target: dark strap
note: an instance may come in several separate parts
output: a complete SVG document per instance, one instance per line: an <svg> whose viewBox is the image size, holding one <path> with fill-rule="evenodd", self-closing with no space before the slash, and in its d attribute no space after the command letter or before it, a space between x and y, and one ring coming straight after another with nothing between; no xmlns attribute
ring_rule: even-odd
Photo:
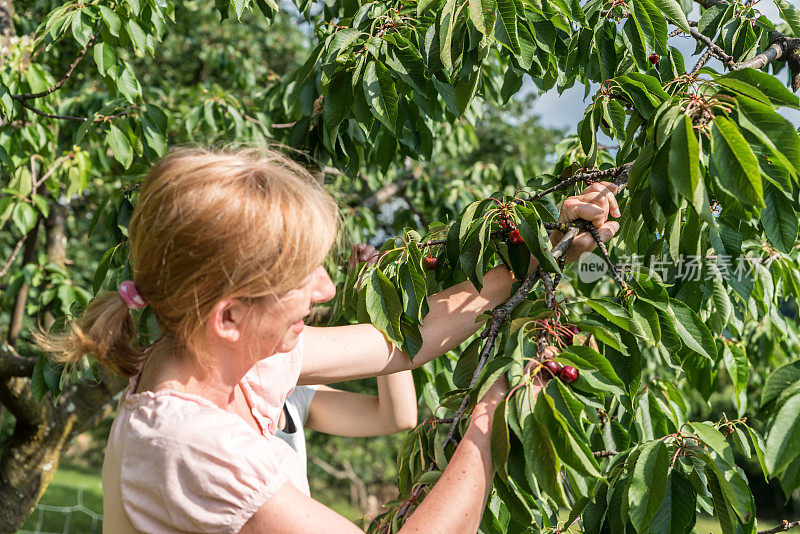
<svg viewBox="0 0 800 534"><path fill-rule="evenodd" d="M284 433L291 434L296 433L297 429L292 418L289 412L286 404L284 404L283 409L285 417L285 426L283 430Z"/></svg>

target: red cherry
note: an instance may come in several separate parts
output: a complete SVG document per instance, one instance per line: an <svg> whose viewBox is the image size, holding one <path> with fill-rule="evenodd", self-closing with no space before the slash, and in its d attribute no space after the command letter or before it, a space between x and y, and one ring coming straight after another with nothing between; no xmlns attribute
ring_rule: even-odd
<svg viewBox="0 0 800 534"><path fill-rule="evenodd" d="M755 28L756 27L756 23L755 19L750 19L750 22L751 28Z"/></svg>
<svg viewBox="0 0 800 534"><path fill-rule="evenodd" d="M560 369L559 373L559 377L563 383L569 384L575 382L579 377L579 371L575 368L571 366L565 366Z"/></svg>
<svg viewBox="0 0 800 534"><path fill-rule="evenodd" d="M505 219L500 219L499 222L500 227L505 229L506 228L508 227L508 224Z"/></svg>
<svg viewBox="0 0 800 534"><path fill-rule="evenodd" d="M546 372L545 375L546 378L557 377L562 367L560 364L552 360L546 360L542 365Z"/></svg>
<svg viewBox="0 0 800 534"><path fill-rule="evenodd" d="M649 56L649 60L653 65L657 65L659 61L660 57L657 53L654 53Z"/></svg>
<svg viewBox="0 0 800 534"><path fill-rule="evenodd" d="M439 259L435 257L428 256L428 257L423 258L423 266L426 270L433 271L438 269L439 263Z"/></svg>
<svg viewBox="0 0 800 534"><path fill-rule="evenodd" d="M518 245L524 243L524 242L520 235L519 230L516 228L509 232L508 237L509 242L514 245Z"/></svg>

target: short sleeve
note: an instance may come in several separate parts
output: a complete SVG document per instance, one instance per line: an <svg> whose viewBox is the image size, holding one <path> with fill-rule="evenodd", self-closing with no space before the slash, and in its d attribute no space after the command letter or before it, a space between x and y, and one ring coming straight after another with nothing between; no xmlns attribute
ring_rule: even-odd
<svg viewBox="0 0 800 534"><path fill-rule="evenodd" d="M293 451L277 437L260 435L234 416L218 410L193 405L171 398L163 401L158 408L160 423L171 425L168 433L145 414L131 418L131 435L137 438L125 440L120 476L120 488L124 509L135 528L145 532L166 532L237 533L254 513L289 480Z"/></svg>
<svg viewBox="0 0 800 534"><path fill-rule="evenodd" d="M317 390L317 386L297 386L291 395L294 404L297 409L301 426L304 426L308 418L311 402L312 402Z"/></svg>

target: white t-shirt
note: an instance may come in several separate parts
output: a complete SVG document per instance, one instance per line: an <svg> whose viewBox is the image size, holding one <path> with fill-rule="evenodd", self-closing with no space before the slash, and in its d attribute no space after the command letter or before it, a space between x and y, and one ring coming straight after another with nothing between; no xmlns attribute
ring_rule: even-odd
<svg viewBox="0 0 800 534"><path fill-rule="evenodd" d="M316 386L297 386L294 390L288 397L284 405L285 424L283 430L279 429L276 432L276 436L287 442L297 453L305 471L307 468L307 458L304 431L304 426L308 417L310 406L317 389Z"/></svg>

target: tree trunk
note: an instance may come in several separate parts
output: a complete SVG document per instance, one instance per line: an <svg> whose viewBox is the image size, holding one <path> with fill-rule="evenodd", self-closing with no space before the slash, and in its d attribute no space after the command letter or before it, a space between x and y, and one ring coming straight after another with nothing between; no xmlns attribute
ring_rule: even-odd
<svg viewBox="0 0 800 534"><path fill-rule="evenodd" d="M49 262L64 267L66 266L66 207L57 200L53 200L50 204L49 213L48 217L45 223L46 231L46 251ZM51 310L47 309L44 314L43 326L48 331L53 323L55 318Z"/></svg>
<svg viewBox="0 0 800 534"><path fill-rule="evenodd" d="M40 404L34 400L31 392L29 379L13 377L0 381L0 400L17 419L14 431L0 457L0 515L0 533L14 532L20 528L51 481L58 466L60 455L66 446L76 435L89 429L111 414L115 405L114 396L123 386L123 381L111 375L106 375L93 385L71 385L62 393L55 407L48 393Z"/></svg>
<svg viewBox="0 0 800 534"><path fill-rule="evenodd" d="M13 5L13 0L0 0L0 37L4 38L15 35L13 24L13 16L14 12Z"/></svg>
<svg viewBox="0 0 800 534"><path fill-rule="evenodd" d="M16 353L14 346L24 322L28 288L24 284L16 298L8 333L7 344L0 346L0 402L16 419L15 427L0 456L0 533L13 532L20 528L53 478L62 452L74 437L94 426L112 413L115 403L115 396L122 388L125 382L110 374L105 374L95 383L70 385L65 388L55 405L49 392L39 403L34 399L29 378L33 361ZM46 250L49 262L64 266L66 262L66 207L53 200L46 223ZM40 221L26 237L21 265L34 262L36 258ZM52 324L53 314L45 311L45 326Z"/></svg>

